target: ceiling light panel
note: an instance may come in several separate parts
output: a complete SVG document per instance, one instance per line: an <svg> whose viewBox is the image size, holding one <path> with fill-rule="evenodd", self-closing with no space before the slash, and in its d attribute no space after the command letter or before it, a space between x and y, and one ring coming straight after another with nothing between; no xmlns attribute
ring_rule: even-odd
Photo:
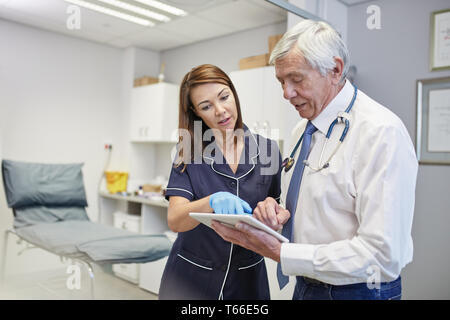
<svg viewBox="0 0 450 320"><path fill-rule="evenodd" d="M166 4L155 0L133 0L135 1L146 5L155 8L169 13L178 16L185 16L189 13L181 9Z"/></svg>
<svg viewBox="0 0 450 320"><path fill-rule="evenodd" d="M108 8L95 4L82 0L63 0L66 2L76 5L105 14L109 15L131 22L145 26L154 26L155 24L148 20L144 19L128 14L121 12Z"/></svg>
<svg viewBox="0 0 450 320"><path fill-rule="evenodd" d="M163 22L167 22L171 20L170 18L162 14L133 5L122 1L116 0L97 0L97 1L126 10L134 13Z"/></svg>

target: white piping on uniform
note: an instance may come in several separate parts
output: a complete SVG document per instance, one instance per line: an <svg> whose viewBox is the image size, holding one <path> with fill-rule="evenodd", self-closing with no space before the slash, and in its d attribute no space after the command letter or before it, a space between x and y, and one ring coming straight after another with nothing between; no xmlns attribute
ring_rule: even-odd
<svg viewBox="0 0 450 320"><path fill-rule="evenodd" d="M260 151L259 146L256 139L251 131L249 129L249 131L253 138L257 147L257 154L254 156L252 158L253 167L247 172L241 176L237 178L228 175L220 172L214 169L213 165L215 161L214 160L213 158L209 158L209 157L204 156L202 157L211 161L211 167L213 170L215 172L226 177L236 180L238 180L244 177L252 171L256 165L255 160L255 158L259 156ZM237 196L239 196L238 193Z"/></svg>
<svg viewBox="0 0 450 320"><path fill-rule="evenodd" d="M183 259L192 264L198 267L208 270L211 270L209 271L213 270L213 269L209 267L203 266L192 261L186 258L179 254L176 255Z"/></svg>
<svg viewBox="0 0 450 320"><path fill-rule="evenodd" d="M187 190L179 188L166 188L166 190L175 190L184 191L188 193L193 196L194 196L193 193Z"/></svg>
<svg viewBox="0 0 450 320"><path fill-rule="evenodd" d="M218 299L219 300L223 300L223 292L224 286L226 281L230 266L231 262L233 247L233 243L231 243L230 253L229 258L228 264L226 272L222 286L220 292Z"/></svg>
<svg viewBox="0 0 450 320"><path fill-rule="evenodd" d="M257 262L248 266L246 266L238 268L238 270L242 270L250 268L257 265L257 264L261 263L264 259L264 257L262 258Z"/></svg>
<svg viewBox="0 0 450 320"><path fill-rule="evenodd" d="M221 175L232 179L236 181L237 185L236 196L240 197L239 196L239 180L244 177L248 174L256 167L255 158L258 157L260 152L258 143L252 132L250 130L250 133L255 141L256 146L257 144L257 149L258 151L256 155L252 157L253 166L250 170L241 176L237 178L228 175L220 172L216 170L215 169L213 165L214 163L214 159L204 156L202 157L211 160L211 164L210 164L213 171ZM230 253L226 272L222 285L218 299L219 300L223 300L223 290L229 271L231 263L232 254L233 248L233 243L231 243Z"/></svg>

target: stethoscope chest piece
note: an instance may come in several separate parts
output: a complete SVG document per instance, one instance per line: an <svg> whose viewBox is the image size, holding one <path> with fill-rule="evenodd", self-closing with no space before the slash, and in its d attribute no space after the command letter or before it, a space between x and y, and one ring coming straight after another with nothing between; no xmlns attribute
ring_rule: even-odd
<svg viewBox="0 0 450 320"><path fill-rule="evenodd" d="M294 158L290 157L289 157L285 159L284 160L282 163L282 167L284 167L285 172L288 172L292 167L295 161Z"/></svg>

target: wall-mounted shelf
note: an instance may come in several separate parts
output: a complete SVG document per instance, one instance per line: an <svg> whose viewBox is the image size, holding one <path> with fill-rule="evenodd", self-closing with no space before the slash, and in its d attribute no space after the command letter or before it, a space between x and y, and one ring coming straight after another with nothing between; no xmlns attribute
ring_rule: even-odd
<svg viewBox="0 0 450 320"><path fill-rule="evenodd" d="M143 143L156 144L174 144L174 145L179 141L177 140L151 140L143 141L135 140L131 140L131 143L140 143L145 144Z"/></svg>
<svg viewBox="0 0 450 320"><path fill-rule="evenodd" d="M138 203L154 206L168 208L168 201L164 199L158 200L160 199L152 199L143 197L135 196L124 196L116 194L111 194L105 191L101 191L100 194L101 197L118 200L120 200Z"/></svg>

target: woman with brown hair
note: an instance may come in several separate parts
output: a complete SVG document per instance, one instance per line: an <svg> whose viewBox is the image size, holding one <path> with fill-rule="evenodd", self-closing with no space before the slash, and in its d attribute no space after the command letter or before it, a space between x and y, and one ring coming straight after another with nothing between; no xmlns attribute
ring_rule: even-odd
<svg viewBox="0 0 450 320"><path fill-rule="evenodd" d="M238 96L230 78L219 68L212 65L201 65L194 68L183 78L180 89L179 122L179 136L178 151L166 191L166 197L169 201L168 218L169 228L179 233L168 259L162 279L159 296L160 299L270 299L266 269L263 257L253 252L225 241L213 230L188 216L190 212L241 214L251 214L257 203L269 197L279 198L280 190L281 155L275 142L253 133L243 124Z"/></svg>

